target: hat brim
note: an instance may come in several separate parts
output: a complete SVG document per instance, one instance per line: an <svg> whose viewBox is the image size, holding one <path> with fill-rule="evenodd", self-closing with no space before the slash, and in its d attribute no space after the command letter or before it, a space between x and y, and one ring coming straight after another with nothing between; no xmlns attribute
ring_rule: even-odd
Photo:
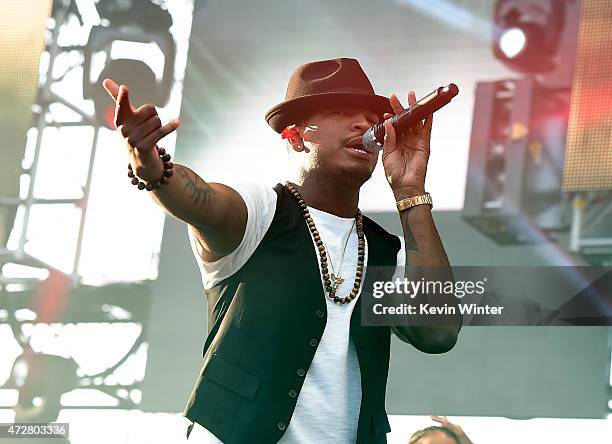
<svg viewBox="0 0 612 444"><path fill-rule="evenodd" d="M289 100L279 104L270 109L265 115L265 120L277 133L281 133L287 126L297 123L312 114L327 109L339 108L343 107L352 108L360 108L372 111L379 115L381 122L384 113L394 113L387 97L369 94L362 94L346 92L330 92L326 93L308 95Z"/></svg>

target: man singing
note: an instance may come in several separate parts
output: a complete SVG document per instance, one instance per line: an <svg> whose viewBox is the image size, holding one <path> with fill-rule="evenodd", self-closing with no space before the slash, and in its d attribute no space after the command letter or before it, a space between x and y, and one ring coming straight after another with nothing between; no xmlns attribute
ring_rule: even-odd
<svg viewBox="0 0 612 444"><path fill-rule="evenodd" d="M382 148L382 164L400 211L404 239L388 233L358 210L360 187L370 178L378 159L378 152L369 152L360 142L365 130L405 109L394 94L388 98L377 95L357 60L345 58L306 63L295 70L289 81L285 101L271 108L265 116L268 124L288 142L300 179L270 188L262 185L234 186L206 182L188 167L172 163L157 142L180 125L176 120L162 126L152 104L133 109L129 101L127 88L107 79L103 85L116 102L115 123L128 148L131 181L140 188L149 190L154 200L169 213L188 224L191 244L202 274L208 305L208 336L205 343L202 368L183 415L193 422L188 431L189 440L210 443L384 443L390 428L385 409L385 392L389 361L391 332L426 353L444 353L455 345L460 325L459 318L452 317L442 326L369 327L360 325L361 291L368 291L369 267L401 267L412 279L421 267L449 268L449 263L432 218L431 197L424 192L433 116L400 134L385 120L385 142ZM438 296L423 300L433 305L453 304L454 296ZM408 104L416 102L414 91L408 92ZM406 375L407 382L419 376Z"/></svg>

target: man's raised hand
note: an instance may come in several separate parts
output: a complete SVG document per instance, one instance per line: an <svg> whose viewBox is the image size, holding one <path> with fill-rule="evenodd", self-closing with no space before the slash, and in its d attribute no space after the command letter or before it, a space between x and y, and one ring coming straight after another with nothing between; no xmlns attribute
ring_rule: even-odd
<svg viewBox="0 0 612 444"><path fill-rule="evenodd" d="M397 134L389 119L394 116L386 112L383 116L385 129L385 141L382 152L382 161L386 177L394 192L396 199L424 194L425 179L430 152L430 143L433 115L426 116L425 123L417 122L402 134ZM399 114L405 109L395 94L391 94L389 100L395 114ZM408 91L408 105L412 106L416 101L415 91Z"/></svg>
<svg viewBox="0 0 612 444"><path fill-rule="evenodd" d="M130 103L128 90L125 85L118 86L112 79L104 79L103 86L116 103L115 109L114 124L126 143L131 164L135 174L143 181L158 181L164 173L164 168L155 148L159 140L177 129L181 123L176 119L163 126L155 108L152 104L146 104L136 109Z"/></svg>

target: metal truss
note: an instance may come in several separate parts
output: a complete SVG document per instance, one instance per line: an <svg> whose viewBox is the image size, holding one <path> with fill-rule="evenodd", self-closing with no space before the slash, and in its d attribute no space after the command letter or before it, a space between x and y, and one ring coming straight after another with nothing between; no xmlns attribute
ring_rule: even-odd
<svg viewBox="0 0 612 444"><path fill-rule="evenodd" d="M21 172L29 177L27 189L24 197L0 197L0 205L13 207L18 206L23 208L23 222L19 228L18 239L18 246L14 249L9 249L4 246L0 247L0 266L10 262L48 270L52 272L60 272L56 268L29 254L24 250L27 242L27 233L33 206L42 204L46 205L73 204L81 210L76 247L72 270L70 277L75 285L79 283L80 278L76 272L80 257L86 212L100 126L92 115L52 91L52 85L62 80L65 73L58 79L53 79L53 73L57 57L62 53L77 50L83 51L85 46L60 46L57 41L61 29L69 17L71 9L70 3L54 7L54 26L48 36L46 47L49 57L49 63L44 77L44 81L39 87L37 95L37 103L33 107L34 117L33 122L36 129L32 165ZM34 190L38 170L41 165L40 158L41 148L46 127L73 127L84 126L92 127L94 131L85 184L82 188L82 198L68 198L60 196L49 199L42 199L34 197ZM47 121L47 116L53 104L60 104L80 115L81 121ZM0 268L0 285L12 283L17 283L26 285L40 282L34 278L12 278L4 276ZM76 67L72 65L69 69Z"/></svg>

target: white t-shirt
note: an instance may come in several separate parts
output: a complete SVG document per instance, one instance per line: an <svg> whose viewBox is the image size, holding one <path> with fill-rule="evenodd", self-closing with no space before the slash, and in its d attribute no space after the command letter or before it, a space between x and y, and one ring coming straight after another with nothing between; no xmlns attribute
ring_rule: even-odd
<svg viewBox="0 0 612 444"><path fill-rule="evenodd" d="M280 443L297 444L318 442L355 443L361 398L361 388L360 371L354 345L350 333L350 320L356 298L348 304L338 304L325 297L327 308L327 323L297 400L295 410ZM208 289L238 271L255 251L271 224L275 213L277 195L273 189L260 183L245 183L232 186L242 197L246 204L248 216L244 237L235 251L217 261L210 263L202 260L200 244L189 229L190 242L201 272L204 287ZM337 293L341 296L351 294L357 265L357 251L358 241L353 218L343 218L309 207L310 213L324 243L328 255L335 270L341 265L340 275L344 280ZM189 437L190 442L217 444L222 442L206 429L196 423ZM404 242L400 237L401 246L397 258L397 266L403 267L405 260ZM366 265L368 251L366 238L365 261ZM343 261L340 260L346 243Z"/></svg>

